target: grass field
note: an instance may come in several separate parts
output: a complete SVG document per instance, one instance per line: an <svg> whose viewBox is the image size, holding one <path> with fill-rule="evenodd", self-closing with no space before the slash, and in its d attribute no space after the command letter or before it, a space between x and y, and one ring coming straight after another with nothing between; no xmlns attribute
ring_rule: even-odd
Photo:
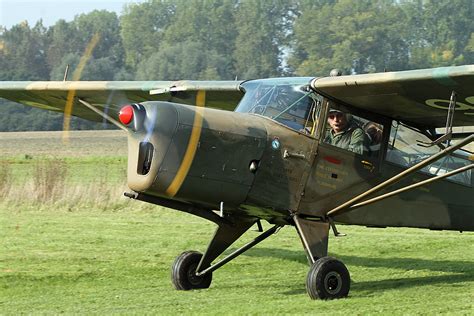
<svg viewBox="0 0 474 316"><path fill-rule="evenodd" d="M293 227L285 227L278 233L215 272L212 285L208 290L186 292L175 291L170 281L170 267L175 257L183 251L192 249L204 251L213 231L213 224L189 215L120 197L125 187L126 141L120 132L109 132L108 136L83 132L72 134L68 146L61 145L61 135L56 133L0 134L0 195L0 286L0 314L226 314L338 314L342 315L393 314L447 314L474 315L474 234L413 229L372 229L348 226L338 228L349 236L341 238L330 237L330 254L344 261L351 274L352 284L349 298L335 301L313 301L308 298L304 286L308 268L302 247ZM52 170L59 170L47 192L55 192L52 199L42 198L43 187L38 178L50 174ZM250 231L236 247L258 234Z"/></svg>

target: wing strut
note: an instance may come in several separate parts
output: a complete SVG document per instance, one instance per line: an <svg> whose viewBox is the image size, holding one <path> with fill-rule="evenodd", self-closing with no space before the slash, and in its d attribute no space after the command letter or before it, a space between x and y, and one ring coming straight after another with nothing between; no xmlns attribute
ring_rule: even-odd
<svg viewBox="0 0 474 316"><path fill-rule="evenodd" d="M117 121L102 111L101 111L95 107L91 104L81 99L78 99L79 102L91 110L95 112L101 116L114 125L127 132L127 129Z"/></svg>
<svg viewBox="0 0 474 316"><path fill-rule="evenodd" d="M440 137L434 141L430 142L424 142L419 140L417 141L419 146L426 147L431 147L439 144L446 141L447 142L447 146L449 146L451 138L452 138L452 128L455 108L456 106L456 92L452 91L447 115L446 126L445 134Z"/></svg>
<svg viewBox="0 0 474 316"><path fill-rule="evenodd" d="M465 166L441 175L422 181L413 184L405 187L373 198L353 205L348 208L351 210L376 202L384 199L401 193L433 182L443 179L474 168L474 164L470 164Z"/></svg>
<svg viewBox="0 0 474 316"><path fill-rule="evenodd" d="M395 194L400 193L400 190L394 191L370 200L356 204L368 196L388 187L389 186L401 180L411 174L434 162L460 148L474 141L474 134L465 138L457 144L449 147L430 157L411 167L391 178L383 182L369 190L330 210L326 215L328 217L332 217L352 211L354 208L377 201L383 198L386 198ZM450 172L450 175L446 174L427 180L421 182L405 188L401 189L401 192L411 189L430 182L439 180L445 177L452 175L471 169L474 164L469 165Z"/></svg>

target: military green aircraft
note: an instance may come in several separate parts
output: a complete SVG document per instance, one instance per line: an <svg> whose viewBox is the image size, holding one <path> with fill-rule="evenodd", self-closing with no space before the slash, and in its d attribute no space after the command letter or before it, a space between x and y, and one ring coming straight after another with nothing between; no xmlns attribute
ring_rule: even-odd
<svg viewBox="0 0 474 316"><path fill-rule="evenodd" d="M294 226L303 244L310 266L305 288L311 298L330 299L348 296L351 277L344 263L328 255L328 236L331 230L337 236L341 236L336 227L338 223L376 227L414 227L441 230L474 231L473 153L463 149L474 141L473 132L455 132L454 127L474 126L474 65L455 67L344 76L283 78L241 81L84 82L80 81L45 82L0 82L0 97L43 109L58 111L95 121L108 120L128 133L128 197L186 212L214 222L217 228L205 253L186 251L177 257L172 267L172 281L177 290L209 288L214 271L273 234L286 225ZM358 132L359 149L351 148L352 136L346 136L346 145L327 142L337 136L329 121L338 117L344 120L337 128ZM254 224L262 232L258 237L228 255L221 255ZM271 228L263 232L261 220L271 223Z"/></svg>

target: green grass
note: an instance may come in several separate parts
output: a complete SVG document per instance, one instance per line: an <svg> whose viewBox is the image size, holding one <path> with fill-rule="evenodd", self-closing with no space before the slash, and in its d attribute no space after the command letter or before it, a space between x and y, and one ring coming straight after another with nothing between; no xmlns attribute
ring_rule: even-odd
<svg viewBox="0 0 474 316"><path fill-rule="evenodd" d="M68 184L81 184L87 182L106 179L109 182L117 183L121 182L125 183L126 179L126 171L127 161L126 157L95 156L85 157L71 157L53 158L39 156L41 157L30 158L26 159L22 157L18 157L7 159L13 172L13 176L16 184L23 184L30 179L36 165L49 159L54 159L62 161L67 165L67 180Z"/></svg>
<svg viewBox="0 0 474 316"><path fill-rule="evenodd" d="M293 227L285 227L278 233L215 272L211 287L206 290L185 292L174 290L170 278L170 267L176 256L187 250L205 250L214 230L214 224L189 215L121 197L125 160L123 155L108 155L108 151L119 152L122 141L115 143L109 138L88 143L88 155L74 155L67 147L53 157L43 152L45 144L35 141L39 136L51 143L50 134L28 134L36 148L15 143L10 139L16 135L0 138L0 149L9 154L1 157L3 172L8 195L0 201L0 314L216 314L337 314L341 315L394 314L449 314L474 315L474 233L443 232L415 229L370 229L361 227L339 226L340 230L349 236L340 238L330 237L329 252L347 265L352 277L351 291L347 299L331 301L311 301L305 292L305 281L308 267L302 246ZM35 195L37 189L32 184L34 165L49 159L62 159L67 169L64 190L59 190L55 199L39 202ZM256 236L256 232L250 231L231 250ZM23 153L26 147L32 157L26 159ZM47 144L60 150L61 145Z"/></svg>
<svg viewBox="0 0 474 316"><path fill-rule="evenodd" d="M306 294L304 284L308 268L301 244L293 227L285 227L278 233L215 272L211 288L207 290L184 292L174 290L170 280L170 267L174 259L180 252L191 249L203 251L213 232L213 225L200 219L174 211L155 207L145 208L143 203L131 202L120 211L102 211L92 209L70 213L57 206L55 210L39 211L29 205L12 207L2 204L0 208L0 314L27 313L127 313L149 313L174 314L179 312L198 314L306 314L318 311L334 314L434 314L439 313L472 314L474 294L474 237L473 233L437 232L414 229L372 229L344 226L339 228L349 235L343 238L330 238L330 254L343 260L348 267L352 277L352 286L349 298L335 301L311 301ZM253 238L258 233L250 231L245 239Z"/></svg>

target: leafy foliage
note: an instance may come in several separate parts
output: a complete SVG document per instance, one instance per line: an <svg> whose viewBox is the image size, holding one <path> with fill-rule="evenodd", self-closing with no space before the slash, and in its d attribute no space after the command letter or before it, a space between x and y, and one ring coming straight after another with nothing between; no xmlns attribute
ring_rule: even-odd
<svg viewBox="0 0 474 316"><path fill-rule="evenodd" d="M0 80L62 80L67 66L74 72L90 41L97 34L100 38L81 75L80 80L178 80L182 79L219 80L245 79L291 75L326 76L332 68L339 68L346 74L350 74L468 64L474 63L474 2L461 0L320 0L316 1L304 0L150 0L146 2L126 5L120 18L114 12L96 11L79 15L72 21L59 20L47 29L40 21L32 27L23 22L8 29L0 27ZM13 105L0 100L0 130L62 129L62 117L58 115ZM95 128L94 123L76 123L76 128Z"/></svg>
<svg viewBox="0 0 474 316"><path fill-rule="evenodd" d="M287 32L288 31L286 23L291 13L291 2L276 0L278 1L246 1L242 2L240 9L236 14L236 26L238 33L236 40L236 49L233 56L236 62L236 74L239 78L246 79L254 79L260 77L268 77L282 75L282 55Z"/></svg>

